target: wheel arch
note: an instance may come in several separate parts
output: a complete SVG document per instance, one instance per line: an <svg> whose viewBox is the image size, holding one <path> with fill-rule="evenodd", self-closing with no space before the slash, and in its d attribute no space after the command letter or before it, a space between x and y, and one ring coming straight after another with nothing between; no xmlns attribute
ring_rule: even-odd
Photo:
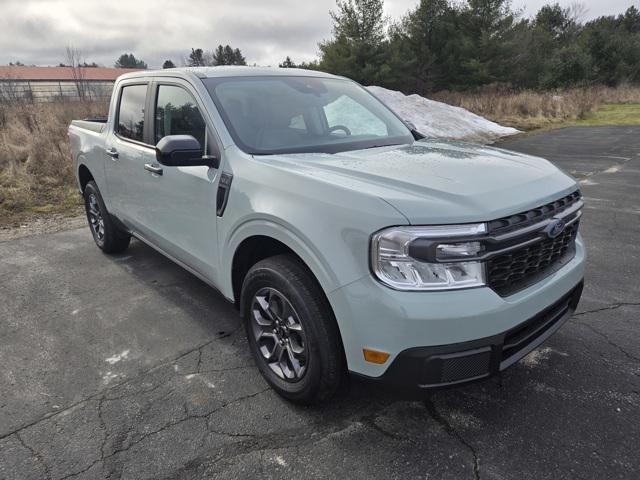
<svg viewBox="0 0 640 480"><path fill-rule="evenodd" d="M309 242L286 227L268 220L253 220L243 225L232 234L222 251L234 252L232 256L221 258L224 275L223 285L223 293L238 305L242 283L247 272L258 261L273 255L288 253L296 257L311 273L319 285L326 297L333 290L338 287L336 278L329 266L324 262Z"/></svg>
<svg viewBox="0 0 640 480"><path fill-rule="evenodd" d="M236 307L242 311L240 303L241 291L244 279L252 266L264 259L278 255L285 254L291 255L304 264L304 262L292 249L282 242L271 237L263 235L253 235L243 240L238 246L234 254L231 269L231 279L233 291L233 295Z"/></svg>
<svg viewBox="0 0 640 480"><path fill-rule="evenodd" d="M95 179L89 168L83 163L80 163L78 167L78 184L80 188L81 193L84 193L85 187L89 181L95 181Z"/></svg>

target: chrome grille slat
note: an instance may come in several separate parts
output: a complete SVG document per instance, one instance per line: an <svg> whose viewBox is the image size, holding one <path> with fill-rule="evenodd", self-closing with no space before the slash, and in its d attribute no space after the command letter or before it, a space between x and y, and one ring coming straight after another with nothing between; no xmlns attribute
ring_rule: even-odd
<svg viewBox="0 0 640 480"><path fill-rule="evenodd" d="M530 210L488 222L488 232L493 235L498 235L525 228L541 221L545 219L552 218L581 200L581 194L578 189L572 193L555 201Z"/></svg>

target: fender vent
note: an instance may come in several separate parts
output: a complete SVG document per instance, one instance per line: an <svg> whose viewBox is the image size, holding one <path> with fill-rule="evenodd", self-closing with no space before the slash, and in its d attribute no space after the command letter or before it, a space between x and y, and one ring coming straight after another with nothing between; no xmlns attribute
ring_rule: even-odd
<svg viewBox="0 0 640 480"><path fill-rule="evenodd" d="M220 178L218 187L216 200L217 214L218 217L222 217L226 208L230 191L233 175L226 173L222 173Z"/></svg>

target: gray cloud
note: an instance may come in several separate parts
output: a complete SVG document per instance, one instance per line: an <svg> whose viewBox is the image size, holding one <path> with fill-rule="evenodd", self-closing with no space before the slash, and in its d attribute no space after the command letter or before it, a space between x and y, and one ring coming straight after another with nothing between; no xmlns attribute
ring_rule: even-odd
<svg viewBox="0 0 640 480"><path fill-rule="evenodd" d="M110 66L121 53L130 52L143 59L152 67L159 67L166 58L179 64L187 57L192 47L212 50L217 44L228 44L242 49L249 63L264 65L275 65L287 55L298 61L314 59L316 55L318 42L330 36L331 24L328 12L336 7L334 0L185 0L0 0L0 64L18 60L28 64L54 65L65 60L65 47L70 44L81 50L87 60ZM620 13L632 4L634 0L590 0L585 2L589 17ZM409 8L414 8L419 0L387 0L385 5L386 13L392 18L400 18ZM524 9L526 15L535 12L547 0L525 1L515 0L513 6ZM560 1L563 5L570 5L574 0Z"/></svg>

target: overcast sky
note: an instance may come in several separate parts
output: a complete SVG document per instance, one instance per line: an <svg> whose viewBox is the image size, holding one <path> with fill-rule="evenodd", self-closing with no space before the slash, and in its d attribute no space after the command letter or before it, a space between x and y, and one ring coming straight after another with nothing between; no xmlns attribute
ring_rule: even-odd
<svg viewBox="0 0 640 480"><path fill-rule="evenodd" d="M76 0L0 0L0 64L18 60L26 64L55 65L65 61L65 45L72 45L82 51L87 61L111 67L120 53L131 52L148 63L150 67L159 67L165 59L171 59L180 66L192 47L212 50L217 44L228 44L241 49L250 64L276 65L288 54L295 61L310 60L316 57L318 42L330 36L331 24L328 11L335 8L335 0ZM640 8L640 0L583 0L587 19L608 14L619 14L634 4ZM391 18L399 18L417 4L419 0L387 0L384 7ZM530 15L547 2L543 0L526 1L514 0L513 4L516 9L525 9L525 15ZM576 0L560 1L563 6L571 5Z"/></svg>

